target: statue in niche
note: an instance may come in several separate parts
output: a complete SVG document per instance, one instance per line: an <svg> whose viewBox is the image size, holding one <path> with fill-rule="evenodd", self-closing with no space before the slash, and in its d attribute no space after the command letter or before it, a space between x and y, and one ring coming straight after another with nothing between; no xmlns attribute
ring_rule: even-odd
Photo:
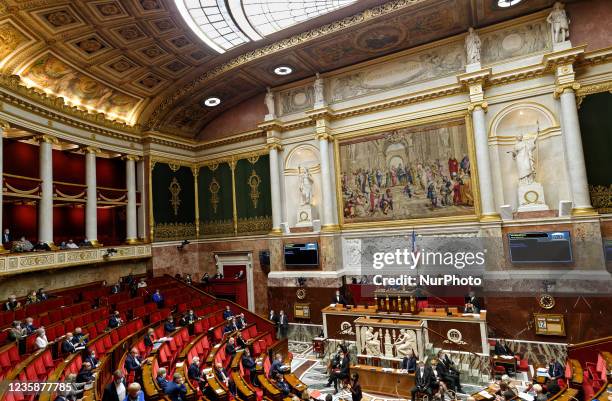
<svg viewBox="0 0 612 401"><path fill-rule="evenodd" d="M379 332L374 333L374 327L369 327L365 334L365 346L366 354L372 356L380 356L381 352L380 348L381 342L378 338Z"/></svg>
<svg viewBox="0 0 612 401"><path fill-rule="evenodd" d="M267 108L268 115L272 118L276 117L275 116L275 108L274 95L272 92L270 87L267 87L267 92L265 96L265 104Z"/></svg>
<svg viewBox="0 0 612 401"><path fill-rule="evenodd" d="M564 9L564 5L560 2L556 2L553 6L551 13L548 16L546 20L551 26L552 40L553 43L561 43L569 39L569 20L566 13Z"/></svg>
<svg viewBox="0 0 612 401"><path fill-rule="evenodd" d="M311 205L312 195L312 190L313 180L312 176L307 168L303 168L298 165L299 185L300 197L302 206L307 205Z"/></svg>
<svg viewBox="0 0 612 401"><path fill-rule="evenodd" d="M413 349L415 344L414 337L414 332L409 332L405 329L400 329L400 334L396 340L394 344L396 351L396 357L402 357L407 356Z"/></svg>
<svg viewBox="0 0 612 401"><path fill-rule="evenodd" d="M321 105L325 104L324 93L324 88L323 79L321 78L319 73L316 73L316 78L313 85L314 93L314 104L317 105Z"/></svg>
<svg viewBox="0 0 612 401"><path fill-rule="evenodd" d="M536 157L535 153L538 134L537 134L532 138L525 138L522 134L517 137L517 141L511 153L513 158L516 162L517 166L519 181L519 185L525 185L534 183L536 174Z"/></svg>
<svg viewBox="0 0 612 401"><path fill-rule="evenodd" d="M471 26L465 39L465 44L467 55L467 63L469 64L480 63L481 59L481 41L478 35L475 31Z"/></svg>

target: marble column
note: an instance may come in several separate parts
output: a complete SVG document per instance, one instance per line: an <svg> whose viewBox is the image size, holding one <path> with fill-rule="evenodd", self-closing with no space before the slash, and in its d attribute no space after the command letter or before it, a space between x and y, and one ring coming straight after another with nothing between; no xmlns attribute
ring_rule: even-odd
<svg viewBox="0 0 612 401"><path fill-rule="evenodd" d="M321 207L322 213L322 230L333 228L337 226L334 220L333 205L333 198L335 194L332 187L332 182L331 178L332 170L330 167L329 146L329 141L333 138L328 134L318 134L317 137L319 148L321 172L321 182L322 186L321 190L322 198L322 203Z"/></svg>
<svg viewBox="0 0 612 401"><path fill-rule="evenodd" d="M133 244L138 242L137 235L137 221L136 198L136 173L135 164L138 157L131 155L125 156L126 164L126 177L127 195L126 218L126 242L129 244Z"/></svg>
<svg viewBox="0 0 612 401"><path fill-rule="evenodd" d="M86 209L85 218L86 224L85 231L85 235L89 242L94 246L99 245L97 235L97 189L96 166L96 155L101 151L97 148L93 147L87 147L85 151L86 189Z"/></svg>
<svg viewBox="0 0 612 401"><path fill-rule="evenodd" d="M482 221L492 220L493 221L499 220L499 215L496 211L493 189L491 168L489 154L488 137L485 118L485 111L486 103L471 105L475 147L481 206Z"/></svg>
<svg viewBox="0 0 612 401"><path fill-rule="evenodd" d="M577 108L574 89L570 86L563 88L559 96L561 107L561 121L566 154L567 165L569 170L570 186L573 198L573 207L572 214L577 215L587 215L596 214L591 204L582 141Z"/></svg>
<svg viewBox="0 0 612 401"><path fill-rule="evenodd" d="M2 225L3 224L2 220L3 214L3 181L3 137L4 131L10 127L8 123L4 120L0 120L0 232L3 232L4 229ZM9 250L5 250L0 240L0 253L4 253Z"/></svg>
<svg viewBox="0 0 612 401"><path fill-rule="evenodd" d="M279 161L279 153L282 148L280 144L275 143L268 144L269 153L270 173L272 217L272 233L277 234L281 234L281 230L280 226L282 217L281 212L282 204L281 206Z"/></svg>
<svg viewBox="0 0 612 401"><path fill-rule="evenodd" d="M53 247L53 177L52 154L52 145L57 142L55 137L44 135L39 138L39 177L41 180L41 197L39 203L39 214L38 241L46 243Z"/></svg>

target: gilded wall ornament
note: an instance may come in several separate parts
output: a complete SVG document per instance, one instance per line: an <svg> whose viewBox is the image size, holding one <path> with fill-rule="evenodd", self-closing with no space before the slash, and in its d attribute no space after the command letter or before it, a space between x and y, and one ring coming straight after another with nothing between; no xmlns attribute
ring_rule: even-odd
<svg viewBox="0 0 612 401"><path fill-rule="evenodd" d="M211 194L211 202L213 210L213 213L216 214L218 209L218 205L220 201L219 198L218 193L220 189L220 185L218 181L217 181L215 177L213 177L211 182L209 185L209 190Z"/></svg>
<svg viewBox="0 0 612 401"><path fill-rule="evenodd" d="M258 200L260 195L260 191L258 189L261 182L261 180L254 169L253 169L249 178L248 179L247 183L251 189L250 192L250 197L253 204L253 208L256 209L257 207Z"/></svg>
<svg viewBox="0 0 612 401"><path fill-rule="evenodd" d="M171 198L170 202L173 208L174 214L176 217L178 214L178 210L181 203L181 201L179 197L179 193L181 192L181 188L179 183L175 176L173 178L168 189L171 193Z"/></svg>

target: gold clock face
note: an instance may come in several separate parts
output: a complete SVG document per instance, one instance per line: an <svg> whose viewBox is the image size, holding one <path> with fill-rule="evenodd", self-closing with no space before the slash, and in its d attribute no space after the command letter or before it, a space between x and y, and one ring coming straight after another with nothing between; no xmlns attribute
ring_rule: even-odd
<svg viewBox="0 0 612 401"><path fill-rule="evenodd" d="M524 193L524 200L528 203L535 203L537 202L539 198L539 194L535 191L531 190Z"/></svg>
<svg viewBox="0 0 612 401"><path fill-rule="evenodd" d="M540 306L545 309L552 309L555 305L555 301L554 297L548 294L545 294L540 297L539 302Z"/></svg>
<svg viewBox="0 0 612 401"><path fill-rule="evenodd" d="M306 290L302 288L301 288L296 291L296 297L300 300L302 300L306 298Z"/></svg>

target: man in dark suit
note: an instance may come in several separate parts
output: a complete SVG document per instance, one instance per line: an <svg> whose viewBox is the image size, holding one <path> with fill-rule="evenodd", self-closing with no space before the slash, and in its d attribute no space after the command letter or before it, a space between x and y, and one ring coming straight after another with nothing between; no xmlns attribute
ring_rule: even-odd
<svg viewBox="0 0 612 401"><path fill-rule="evenodd" d="M69 331L66 335L65 339L62 343L61 349L63 354L69 354L73 353L77 351L76 347L72 341L73 339L73 334Z"/></svg>
<svg viewBox="0 0 612 401"><path fill-rule="evenodd" d="M89 383L93 381L94 377L91 364L87 362L84 362L76 378L76 383Z"/></svg>
<svg viewBox="0 0 612 401"><path fill-rule="evenodd" d="M186 401L186 397L187 389L184 383L184 379L180 373L175 373L173 377L173 381L167 383L165 390L165 394L169 396L171 401Z"/></svg>
<svg viewBox="0 0 612 401"><path fill-rule="evenodd" d="M280 390L284 397L290 396L289 395L291 390L288 384L284 379L284 377L281 373L276 376L276 384L275 382L276 387Z"/></svg>
<svg viewBox="0 0 612 401"><path fill-rule="evenodd" d="M92 366L94 369L98 367L99 361L96 357L95 354L95 352L92 348L87 354L83 361L85 362L89 362Z"/></svg>
<svg viewBox="0 0 612 401"><path fill-rule="evenodd" d="M288 318L285 314L283 310L280 310L280 312L278 318L278 322L280 338L285 338L287 337L288 327L289 327Z"/></svg>
<svg viewBox="0 0 612 401"><path fill-rule="evenodd" d="M221 362L218 362L215 366L215 373L218 379L219 380L223 382L228 389L231 394L234 395L236 394L236 386L234 382L231 378L227 373Z"/></svg>
<svg viewBox="0 0 612 401"><path fill-rule="evenodd" d="M514 356L514 354L509 348L503 339L499 339L501 340L496 341L494 350L495 354L500 356L503 355Z"/></svg>
<svg viewBox="0 0 612 401"><path fill-rule="evenodd" d="M112 328L111 329L119 327L123 322L122 321L119 311L115 311L111 316L109 319L108 326L108 328Z"/></svg>
<svg viewBox="0 0 612 401"><path fill-rule="evenodd" d="M116 294L120 292L121 290L121 286L120 282L116 282L110 289L110 293L112 294Z"/></svg>
<svg viewBox="0 0 612 401"><path fill-rule="evenodd" d="M139 355L138 349L133 347L127 357L126 357L124 366L128 374L134 372L135 381L139 381L139 380L142 375L142 366L143 362Z"/></svg>
<svg viewBox="0 0 612 401"><path fill-rule="evenodd" d="M236 353L235 339L232 336L228 341L225 348L225 352L227 356L233 357Z"/></svg>
<svg viewBox="0 0 612 401"><path fill-rule="evenodd" d="M553 357L550 361L548 369L548 374L552 380L556 381L558 379L563 377L564 375L564 370L562 365Z"/></svg>
<svg viewBox="0 0 612 401"><path fill-rule="evenodd" d="M478 299L473 291L470 291L468 295L468 296L465 297L465 312L468 313L480 313L480 311L481 307Z"/></svg>
<svg viewBox="0 0 612 401"><path fill-rule="evenodd" d="M226 320L230 319L233 315L232 311L231 310L229 305L226 305L226 308L223 313L223 318Z"/></svg>
<svg viewBox="0 0 612 401"><path fill-rule="evenodd" d="M103 396L102 401L123 401L126 396L126 389L123 377L124 377L123 373L120 369L113 372L113 381L104 388Z"/></svg>
<svg viewBox="0 0 612 401"><path fill-rule="evenodd" d="M430 399L432 395L432 389L431 389L433 381L432 378L432 373L429 368L426 368L423 361L419 361L417 369L415 373L415 386L411 390L411 400L416 400L417 393L423 393L427 394Z"/></svg>
<svg viewBox="0 0 612 401"><path fill-rule="evenodd" d="M200 361L199 357L195 356L194 358L193 356L192 363L189 365L188 370L188 376L189 380L193 381L198 383L200 387L203 387L202 384L203 379L201 374L200 367Z"/></svg>
<svg viewBox="0 0 612 401"><path fill-rule="evenodd" d="M87 337L83 334L82 329L81 327L75 327L72 340L72 343L77 347L86 345L87 341Z"/></svg>
<svg viewBox="0 0 612 401"><path fill-rule="evenodd" d="M33 318L29 317L28 316L25 320L24 324L22 326L25 330L28 335L33 333L36 331L37 327L35 327L33 322Z"/></svg>
<svg viewBox="0 0 612 401"><path fill-rule="evenodd" d="M344 297L340 292L341 291L337 290L336 291L331 303L334 304L339 304L346 305L347 303L346 299Z"/></svg>
<svg viewBox="0 0 612 401"><path fill-rule="evenodd" d="M460 383L460 375L459 371L455 368L454 363L446 353L439 351L438 354L438 364L442 370L439 371L442 373L441 381L442 379L453 391L457 392L461 392L462 390Z"/></svg>
<svg viewBox="0 0 612 401"><path fill-rule="evenodd" d="M236 345L237 349L243 349L247 347L247 343L244 339L242 335L242 332L238 332L235 339L236 339Z"/></svg>
<svg viewBox="0 0 612 401"><path fill-rule="evenodd" d="M249 371L251 381L254 385L258 385L257 381L256 372L256 363L253 357L251 356L249 348L245 348L244 352L243 352L241 360L243 368Z"/></svg>
<svg viewBox="0 0 612 401"><path fill-rule="evenodd" d="M269 377L273 379L278 375L284 373L283 365L283 359L281 354L276 354L275 358L271 365L269 373Z"/></svg>
<svg viewBox="0 0 612 401"><path fill-rule="evenodd" d="M244 317L244 313L240 313L236 318L236 326L238 330L241 330L246 327L246 322Z"/></svg>
<svg viewBox="0 0 612 401"><path fill-rule="evenodd" d="M164 325L164 331L166 335L173 333L176 329L176 327L172 315L169 315Z"/></svg>
<svg viewBox="0 0 612 401"><path fill-rule="evenodd" d="M8 246L4 248L10 250L10 244L12 241L12 237L8 228L6 228L3 233L2 238L2 244Z"/></svg>
<svg viewBox="0 0 612 401"><path fill-rule="evenodd" d="M334 388L335 389L334 394L337 394L338 390L338 381L341 381L349 377L349 369L350 361L348 355L344 347L342 348L340 354L339 353L340 358L339 363L333 370L331 375L329 381L333 382Z"/></svg>
<svg viewBox="0 0 612 401"><path fill-rule="evenodd" d="M406 356L402 359L401 369L408 371L409 373L413 373L416 371L417 365L417 360L413 353L411 352Z"/></svg>
<svg viewBox="0 0 612 401"><path fill-rule="evenodd" d="M167 374L166 368L160 367L157 372L156 381L162 391L166 391L165 390L166 387L169 382L166 377L166 372Z"/></svg>

